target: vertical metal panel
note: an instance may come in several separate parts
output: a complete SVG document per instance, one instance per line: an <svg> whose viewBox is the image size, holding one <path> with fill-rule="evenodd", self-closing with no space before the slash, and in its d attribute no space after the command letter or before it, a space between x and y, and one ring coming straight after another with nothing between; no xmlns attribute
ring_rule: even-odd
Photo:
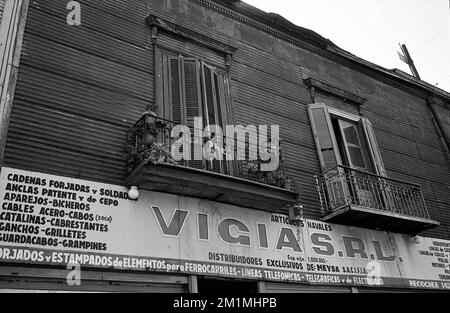
<svg viewBox="0 0 450 313"><path fill-rule="evenodd" d="M17 86L6 147L4 165L31 170L112 183L122 184L126 173L126 131L154 100L153 87L153 48L145 46L145 27L92 7L83 6L85 21L94 21L88 16L97 13L96 23L102 23L103 29L93 29L83 24L79 28L68 26L65 22L66 8L60 2L37 1L30 3L30 18L27 22L24 46ZM112 33L106 30L107 26L124 28L122 32ZM130 37L131 31L135 36Z"/></svg>
<svg viewBox="0 0 450 313"><path fill-rule="evenodd" d="M1 23L3 15L3 13L5 2L7 0L0 0L0 23Z"/></svg>
<svg viewBox="0 0 450 313"><path fill-rule="evenodd" d="M2 20L0 26L0 94L0 167L3 166L5 146L6 146L7 134L10 122L10 116L12 108L21 56L27 15L28 10L29 0L5 1L2 16Z"/></svg>
<svg viewBox="0 0 450 313"><path fill-rule="evenodd" d="M152 273L127 273L95 271L84 269L82 276L82 284L78 286L69 286L66 281L67 271L60 269L25 267L14 266L10 267L4 266L0 270L0 289L8 289L14 292L24 291L35 292L128 292L165 293L188 293L188 281L186 276L176 275L168 275Z"/></svg>

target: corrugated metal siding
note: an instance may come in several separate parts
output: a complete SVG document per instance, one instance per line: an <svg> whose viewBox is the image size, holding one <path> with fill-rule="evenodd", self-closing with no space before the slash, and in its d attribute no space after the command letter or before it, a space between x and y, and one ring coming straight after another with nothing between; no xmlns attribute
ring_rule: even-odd
<svg viewBox="0 0 450 313"><path fill-rule="evenodd" d="M346 102L341 98L318 90L318 91L315 92L315 101L319 103L324 103L328 106L341 111L358 116L359 114L357 105L356 105Z"/></svg>
<svg viewBox="0 0 450 313"><path fill-rule="evenodd" d="M421 185L431 218L441 222L441 226L423 233L423 235L448 239L450 235L450 201L449 196L450 176L449 157L446 153L432 119L431 113L424 100L384 84L378 93L374 92L368 97L368 101L363 105L363 112L373 124L386 168L390 177L407 181Z"/></svg>
<svg viewBox="0 0 450 313"><path fill-rule="evenodd" d="M65 18L67 11L62 1L31 1L24 41L23 53L5 154L5 165L56 174L121 184L125 176L126 131L153 100L153 50L145 45L145 25L82 4L82 25L77 27L67 26Z"/></svg>
<svg viewBox="0 0 450 313"><path fill-rule="evenodd" d="M321 172L305 105L312 101L302 79L313 77L368 99L363 108L363 112L373 124L385 164L390 176L421 184L432 216L442 222L443 226L429 232L437 237L450 238L450 201L447 193L450 175L449 162L425 101L367 76L305 51L187 1L138 0L134 1L116 0L108 1L82 0L82 26L70 27L66 24L66 2L37 0L31 2L25 37L25 41L4 165L120 184L125 180L125 164L126 130L154 100L154 52L149 40L150 30L144 19L151 13L163 18L230 44L238 48L233 57L230 75L235 121L240 124L280 124L283 152L289 172L299 186L306 217L318 218L320 214L319 203L313 176ZM160 37L162 43L171 49L186 51L213 63L223 62L223 57L214 52L198 55L198 50L190 43L165 35ZM319 101L357 115L356 107L348 105L336 97L319 93Z"/></svg>
<svg viewBox="0 0 450 313"><path fill-rule="evenodd" d="M431 105L434 109L436 113L435 119L436 118L437 119L441 126L441 130L444 136L446 136L447 140L447 145L449 145L450 147L450 106L444 107L443 105L437 104L431 104Z"/></svg>
<svg viewBox="0 0 450 313"><path fill-rule="evenodd" d="M0 0L0 23L1 23L3 15L4 8L5 4L5 0Z"/></svg>

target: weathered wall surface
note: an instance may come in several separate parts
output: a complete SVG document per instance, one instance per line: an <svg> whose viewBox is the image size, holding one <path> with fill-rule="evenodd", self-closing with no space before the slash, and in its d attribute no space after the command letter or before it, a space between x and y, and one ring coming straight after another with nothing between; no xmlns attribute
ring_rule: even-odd
<svg viewBox="0 0 450 313"><path fill-rule="evenodd" d="M22 60L6 151L5 166L118 184L122 183L125 177L125 165L126 131L138 118L148 105L154 103L154 80L153 49L150 43L150 30L145 23L146 16L154 14L239 48L233 57L230 73L233 105L237 124L280 124L283 153L287 160L288 170L299 186L307 218L320 218L320 207L313 176L321 173L306 108L311 99L303 78L314 77L367 98L363 112L373 123L383 158L389 177L421 184L432 218L440 221L442 226L430 231L425 235L446 238L450 238L450 180L449 157L446 153L426 102L426 95L408 92L273 37L252 27L187 0L112 0L82 0L82 26L70 26L66 25L67 1L35 0L31 4L26 32ZM330 105L343 107L339 100L324 95L319 99ZM355 109L348 105L349 112Z"/></svg>
<svg viewBox="0 0 450 313"><path fill-rule="evenodd" d="M1 21L3 16L3 12L5 3L5 0L0 0L0 23Z"/></svg>
<svg viewBox="0 0 450 313"><path fill-rule="evenodd" d="M445 102L434 97L430 97L428 102L430 106L430 108L433 112L435 116L436 122L440 128L442 134L443 140L447 143L447 147L450 147L450 108L449 104Z"/></svg>

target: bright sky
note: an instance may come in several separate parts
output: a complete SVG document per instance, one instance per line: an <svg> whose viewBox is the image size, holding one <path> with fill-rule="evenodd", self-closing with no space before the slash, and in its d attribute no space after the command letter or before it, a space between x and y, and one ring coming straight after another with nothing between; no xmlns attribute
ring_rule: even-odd
<svg viewBox="0 0 450 313"><path fill-rule="evenodd" d="M312 30L329 39L339 47L357 56L388 69L397 68L411 75L410 67L400 60L397 51L401 51L398 43L406 45L422 80L450 92L450 0L313 0L242 0L264 11L277 13L295 24Z"/></svg>

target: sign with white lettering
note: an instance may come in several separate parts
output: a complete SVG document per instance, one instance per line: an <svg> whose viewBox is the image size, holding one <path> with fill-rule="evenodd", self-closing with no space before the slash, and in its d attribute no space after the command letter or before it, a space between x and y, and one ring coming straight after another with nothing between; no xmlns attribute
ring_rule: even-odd
<svg viewBox="0 0 450 313"><path fill-rule="evenodd" d="M418 245L409 236L332 224L306 219L294 223L290 222L288 216L244 208L193 198L140 190L139 200L130 200L124 187L7 168L2 168L0 184L0 262L64 265L78 263L81 267L125 269L129 270L185 273L262 280L287 281L313 284L450 289L449 260L450 241L426 238Z"/></svg>

